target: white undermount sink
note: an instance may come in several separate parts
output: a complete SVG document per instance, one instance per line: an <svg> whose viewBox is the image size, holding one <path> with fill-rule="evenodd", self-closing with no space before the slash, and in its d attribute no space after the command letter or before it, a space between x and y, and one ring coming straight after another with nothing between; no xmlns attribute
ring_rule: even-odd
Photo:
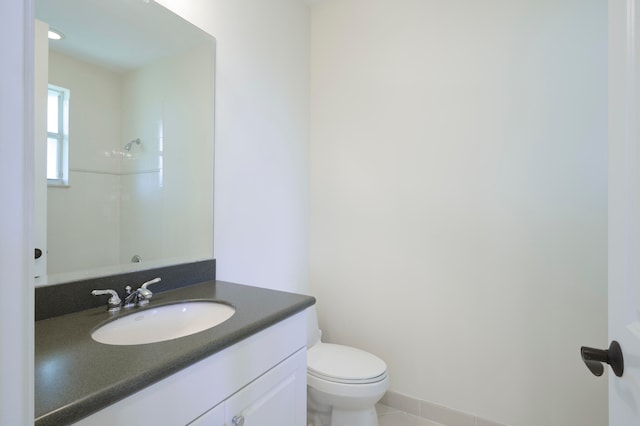
<svg viewBox="0 0 640 426"><path fill-rule="evenodd" d="M224 303L209 301L192 301L159 306L150 308L124 316L108 323L95 330L91 336L97 342L112 345L135 345L165 341L187 336L213 327L222 323L230 318L236 312L233 307Z"/></svg>

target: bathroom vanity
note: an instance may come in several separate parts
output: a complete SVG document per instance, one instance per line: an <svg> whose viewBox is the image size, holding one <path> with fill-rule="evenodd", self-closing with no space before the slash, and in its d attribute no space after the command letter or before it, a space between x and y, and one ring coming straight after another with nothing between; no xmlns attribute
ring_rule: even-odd
<svg viewBox="0 0 640 426"><path fill-rule="evenodd" d="M104 306L35 321L35 424L39 426L72 424L85 425L158 425L272 425L304 426L306 414L306 308L314 304L312 297L211 280L168 291L155 293L147 307L110 314ZM223 301L237 309L232 317L215 327L187 336L162 342L119 346L99 343L90 338L92 331L118 316L129 315L164 304L196 300Z"/></svg>
<svg viewBox="0 0 640 426"><path fill-rule="evenodd" d="M81 0L58 3L36 0L36 82L37 140L43 141L36 153L36 201L34 243L39 252L33 268L36 277L35 370L35 425L263 425L303 426L306 415L306 334L305 309L315 302L311 297L216 281L213 254L213 170L215 38L155 2L111 2L107 9L100 0ZM209 329L170 340L138 344L132 331L133 344L113 345L94 341L90 335L104 324L127 315L137 315L161 305L190 301L219 301L236 309L232 317ZM48 89L58 94L56 116L77 115L66 124L60 118L59 153L74 152L68 160L61 157L57 179L48 179L46 143L48 136ZM116 290L122 298L126 284L135 288L158 276L149 305L108 314L106 296L91 296L92 290ZM64 43L48 42L47 27L65 31Z"/></svg>

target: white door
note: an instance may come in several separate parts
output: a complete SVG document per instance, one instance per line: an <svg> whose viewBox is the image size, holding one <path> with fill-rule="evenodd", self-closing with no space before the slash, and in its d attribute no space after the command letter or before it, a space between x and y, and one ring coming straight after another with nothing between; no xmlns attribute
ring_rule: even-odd
<svg viewBox="0 0 640 426"><path fill-rule="evenodd" d="M47 178L46 174L47 148L47 106L48 84L48 24L35 19L34 56L34 137L35 141L34 150L34 204L33 241L35 250L33 270L36 285L42 283L46 275L47 267Z"/></svg>
<svg viewBox="0 0 640 426"><path fill-rule="evenodd" d="M609 216L608 220L609 228L608 278L609 282L609 339L620 343L624 360L624 373L619 378L609 370L609 426L640 425L640 114L640 0L609 0Z"/></svg>

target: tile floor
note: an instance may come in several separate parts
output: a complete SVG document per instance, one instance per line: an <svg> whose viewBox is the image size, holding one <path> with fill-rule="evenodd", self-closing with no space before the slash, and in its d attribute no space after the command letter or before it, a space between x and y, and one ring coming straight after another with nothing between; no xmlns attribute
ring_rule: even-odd
<svg viewBox="0 0 640 426"><path fill-rule="evenodd" d="M376 410L378 414L379 426L444 426L438 423L422 418L418 417L396 409L382 404L376 404Z"/></svg>

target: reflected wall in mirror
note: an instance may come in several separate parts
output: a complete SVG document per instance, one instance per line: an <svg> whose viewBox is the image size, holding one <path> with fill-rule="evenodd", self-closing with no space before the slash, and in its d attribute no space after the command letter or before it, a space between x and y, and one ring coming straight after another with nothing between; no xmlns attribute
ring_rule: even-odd
<svg viewBox="0 0 640 426"><path fill-rule="evenodd" d="M36 0L36 18L63 34L63 40L49 41L48 59L36 72L48 64L48 83L68 90L68 182L47 185L46 178L37 178L36 185L45 185L45 190L35 192L46 199L46 217L36 214L36 222L46 221L44 235L35 235L36 244L45 254L35 264L46 265L46 273L35 279L37 286L211 258L213 254L213 141L214 41L212 37L153 1L127 0ZM45 156L46 135L36 131L38 149ZM46 102L36 100L36 108L46 108ZM36 44L48 42L38 35Z"/></svg>

